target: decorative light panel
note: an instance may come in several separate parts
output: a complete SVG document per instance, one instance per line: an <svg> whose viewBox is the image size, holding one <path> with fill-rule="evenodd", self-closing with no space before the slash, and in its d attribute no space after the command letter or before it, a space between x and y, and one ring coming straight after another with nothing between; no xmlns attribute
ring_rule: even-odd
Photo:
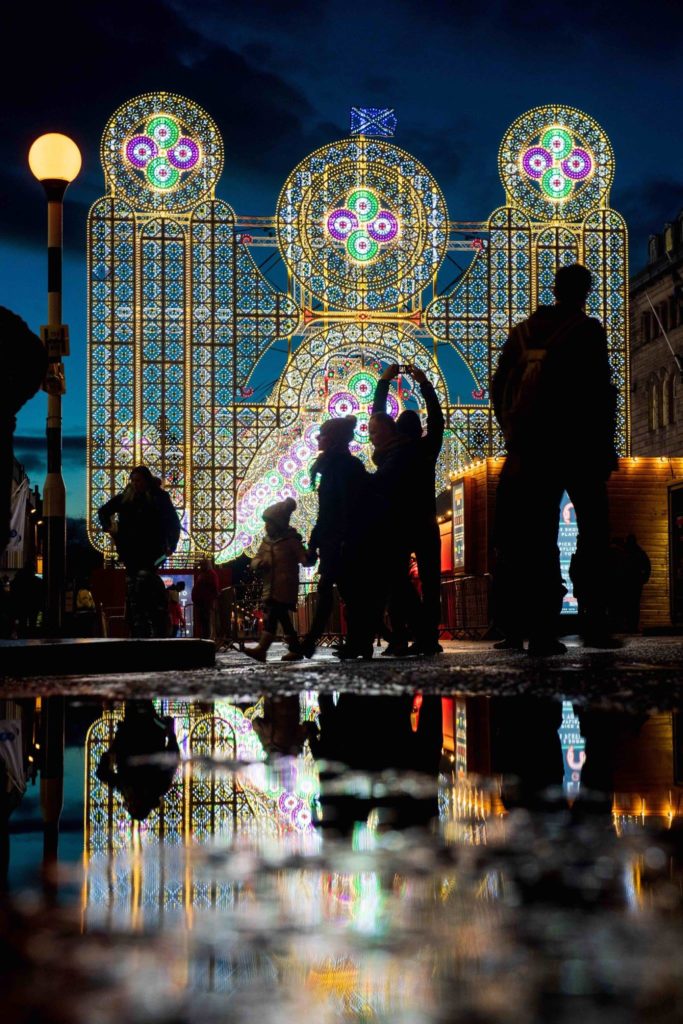
<svg viewBox="0 0 683 1024"><path fill-rule="evenodd" d="M499 167L509 204L520 208L533 220L542 221L556 219L575 221L583 219L591 210L605 202L613 179L614 159L610 144L603 130L591 117L576 109L559 105L535 108L518 118L504 136L499 153Z"/></svg>
<svg viewBox="0 0 683 1024"><path fill-rule="evenodd" d="M380 251L380 247L396 239L399 232L399 225L396 217L391 211L381 208L380 200L375 192L369 189L355 189L348 197L345 205L332 211L327 218L326 226L328 235L335 241L344 243L347 255L351 260L361 263L366 263L374 259Z"/></svg>
<svg viewBox="0 0 683 1024"><path fill-rule="evenodd" d="M186 211L213 192L223 167L223 145L216 125L203 109L188 99L172 93L159 92L145 94L122 105L109 120L102 139L101 154L106 177L115 194L127 198L139 210Z"/></svg>
<svg viewBox="0 0 683 1024"><path fill-rule="evenodd" d="M269 227L289 273L289 294L275 291L253 261L250 234L241 233L234 212L213 194L223 165L223 143L211 117L189 99L160 91L135 98L118 109L105 127L101 152L108 190L89 215L89 530L101 551L111 547L97 525L95 510L126 484L131 467L144 460L164 482L182 519L183 532L176 562L185 564L202 552L223 560L254 549L263 531L262 510L288 494L299 502L295 525L305 534L314 520L317 500L309 479L321 419L353 413L359 420L353 451L367 460L367 420L380 362L416 363L432 377L447 415L447 432L439 472L442 482L458 464L502 452L502 442L490 407L489 382L508 332L540 302L550 301L556 267L578 259L590 268L595 283L587 306L606 326L613 377L619 391L617 449L628 451L627 279L625 223L608 205L615 161L603 128L583 112L560 104L537 107L516 119L502 141L498 162L507 202L492 213L469 268L445 294L433 290L449 243L448 212L439 186L419 160L379 137L392 135L396 120L391 109L353 108L351 137L318 149L299 163L286 180ZM287 345L288 360L271 393L251 398L260 361L273 348ZM472 374L452 388L453 353ZM412 397L404 388L392 398L398 412Z"/></svg>
<svg viewBox="0 0 683 1024"><path fill-rule="evenodd" d="M448 216L442 193L427 169L410 155L388 143L358 136L319 149L297 166L287 180L279 197L276 224L279 245L284 261L306 294L339 310L376 310L400 307L431 283L447 252Z"/></svg>

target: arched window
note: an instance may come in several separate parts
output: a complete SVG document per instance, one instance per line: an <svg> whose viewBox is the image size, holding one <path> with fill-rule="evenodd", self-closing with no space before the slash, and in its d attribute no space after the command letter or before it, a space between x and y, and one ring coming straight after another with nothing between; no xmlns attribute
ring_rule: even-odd
<svg viewBox="0 0 683 1024"><path fill-rule="evenodd" d="M661 395L659 409L659 426L664 427L668 425L670 421L670 389L668 376L662 374L659 384Z"/></svg>
<svg viewBox="0 0 683 1024"><path fill-rule="evenodd" d="M655 431L658 426L659 396L659 388L657 379L651 379L648 385L648 430Z"/></svg>
<svg viewBox="0 0 683 1024"><path fill-rule="evenodd" d="M678 379L677 372L672 370L669 374L667 382L668 398L668 424L676 424L676 403L678 383Z"/></svg>

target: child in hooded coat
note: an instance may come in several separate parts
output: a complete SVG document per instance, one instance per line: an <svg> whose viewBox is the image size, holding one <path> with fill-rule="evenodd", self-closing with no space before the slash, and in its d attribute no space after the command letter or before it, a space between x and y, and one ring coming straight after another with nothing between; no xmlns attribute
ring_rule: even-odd
<svg viewBox="0 0 683 1024"><path fill-rule="evenodd" d="M280 623L291 653L286 660L293 660L292 655L300 657L298 639L291 620L290 611L296 609L298 600L299 566L307 564L307 553L299 533L289 525L290 518L297 506L291 497L267 507L263 514L266 534L250 566L263 578L264 630L256 647L245 649L245 653L258 661L265 662L267 651L276 637L278 623Z"/></svg>

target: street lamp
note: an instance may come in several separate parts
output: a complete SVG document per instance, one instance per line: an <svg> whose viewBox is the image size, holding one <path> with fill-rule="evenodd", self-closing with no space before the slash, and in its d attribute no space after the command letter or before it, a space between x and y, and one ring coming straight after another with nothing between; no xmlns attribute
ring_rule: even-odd
<svg viewBox="0 0 683 1024"><path fill-rule="evenodd" d="M38 138L30 148L28 159L31 171L44 188L48 204L47 275L48 307L47 325L40 330L48 355L48 367L44 387L48 395L46 435L47 439L47 474L44 487L43 502L47 601L46 606L46 625L48 633L59 633L62 622L62 596L65 573L66 526L65 509L65 489L62 473L62 420L61 399L66 390L63 357L69 354L68 329L62 323L62 217L63 197L68 186L77 176L81 167L81 156L77 145L65 135L51 132Z"/></svg>

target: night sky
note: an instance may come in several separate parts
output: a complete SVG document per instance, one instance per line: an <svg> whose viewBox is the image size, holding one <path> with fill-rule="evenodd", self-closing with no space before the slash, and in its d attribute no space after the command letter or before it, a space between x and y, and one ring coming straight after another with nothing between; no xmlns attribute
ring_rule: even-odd
<svg viewBox="0 0 683 1024"><path fill-rule="evenodd" d="M64 402L64 455L69 514L82 515L85 504L86 326L85 233L88 208L105 190L97 149L106 120L120 104L140 93L158 89L182 93L202 105L215 119L224 139L227 161L217 193L241 213L272 214L285 175L312 149L347 135L350 105L395 107L399 122L394 142L424 162L442 185L451 219L483 219L505 199L497 172L498 145L509 123L530 107L554 101L581 108L597 120L610 137L617 160L612 205L626 217L631 233L631 265L635 271L645 262L647 237L683 207L683 132L679 123L683 97L683 17L679 0L576 5L529 2L448 3L435 0L405 0L283 3L270 0L169 2L142 0L104 4L76 1L45 15L25 2L4 6L1 117L4 158L0 165L0 303L20 313L36 331L45 319L44 199L25 161L31 141L45 131L62 131L75 139L83 154L83 171L66 196L64 318L70 327L72 353L67 362L68 393ZM45 395L40 394L20 413L15 449L36 483L43 483Z"/></svg>

